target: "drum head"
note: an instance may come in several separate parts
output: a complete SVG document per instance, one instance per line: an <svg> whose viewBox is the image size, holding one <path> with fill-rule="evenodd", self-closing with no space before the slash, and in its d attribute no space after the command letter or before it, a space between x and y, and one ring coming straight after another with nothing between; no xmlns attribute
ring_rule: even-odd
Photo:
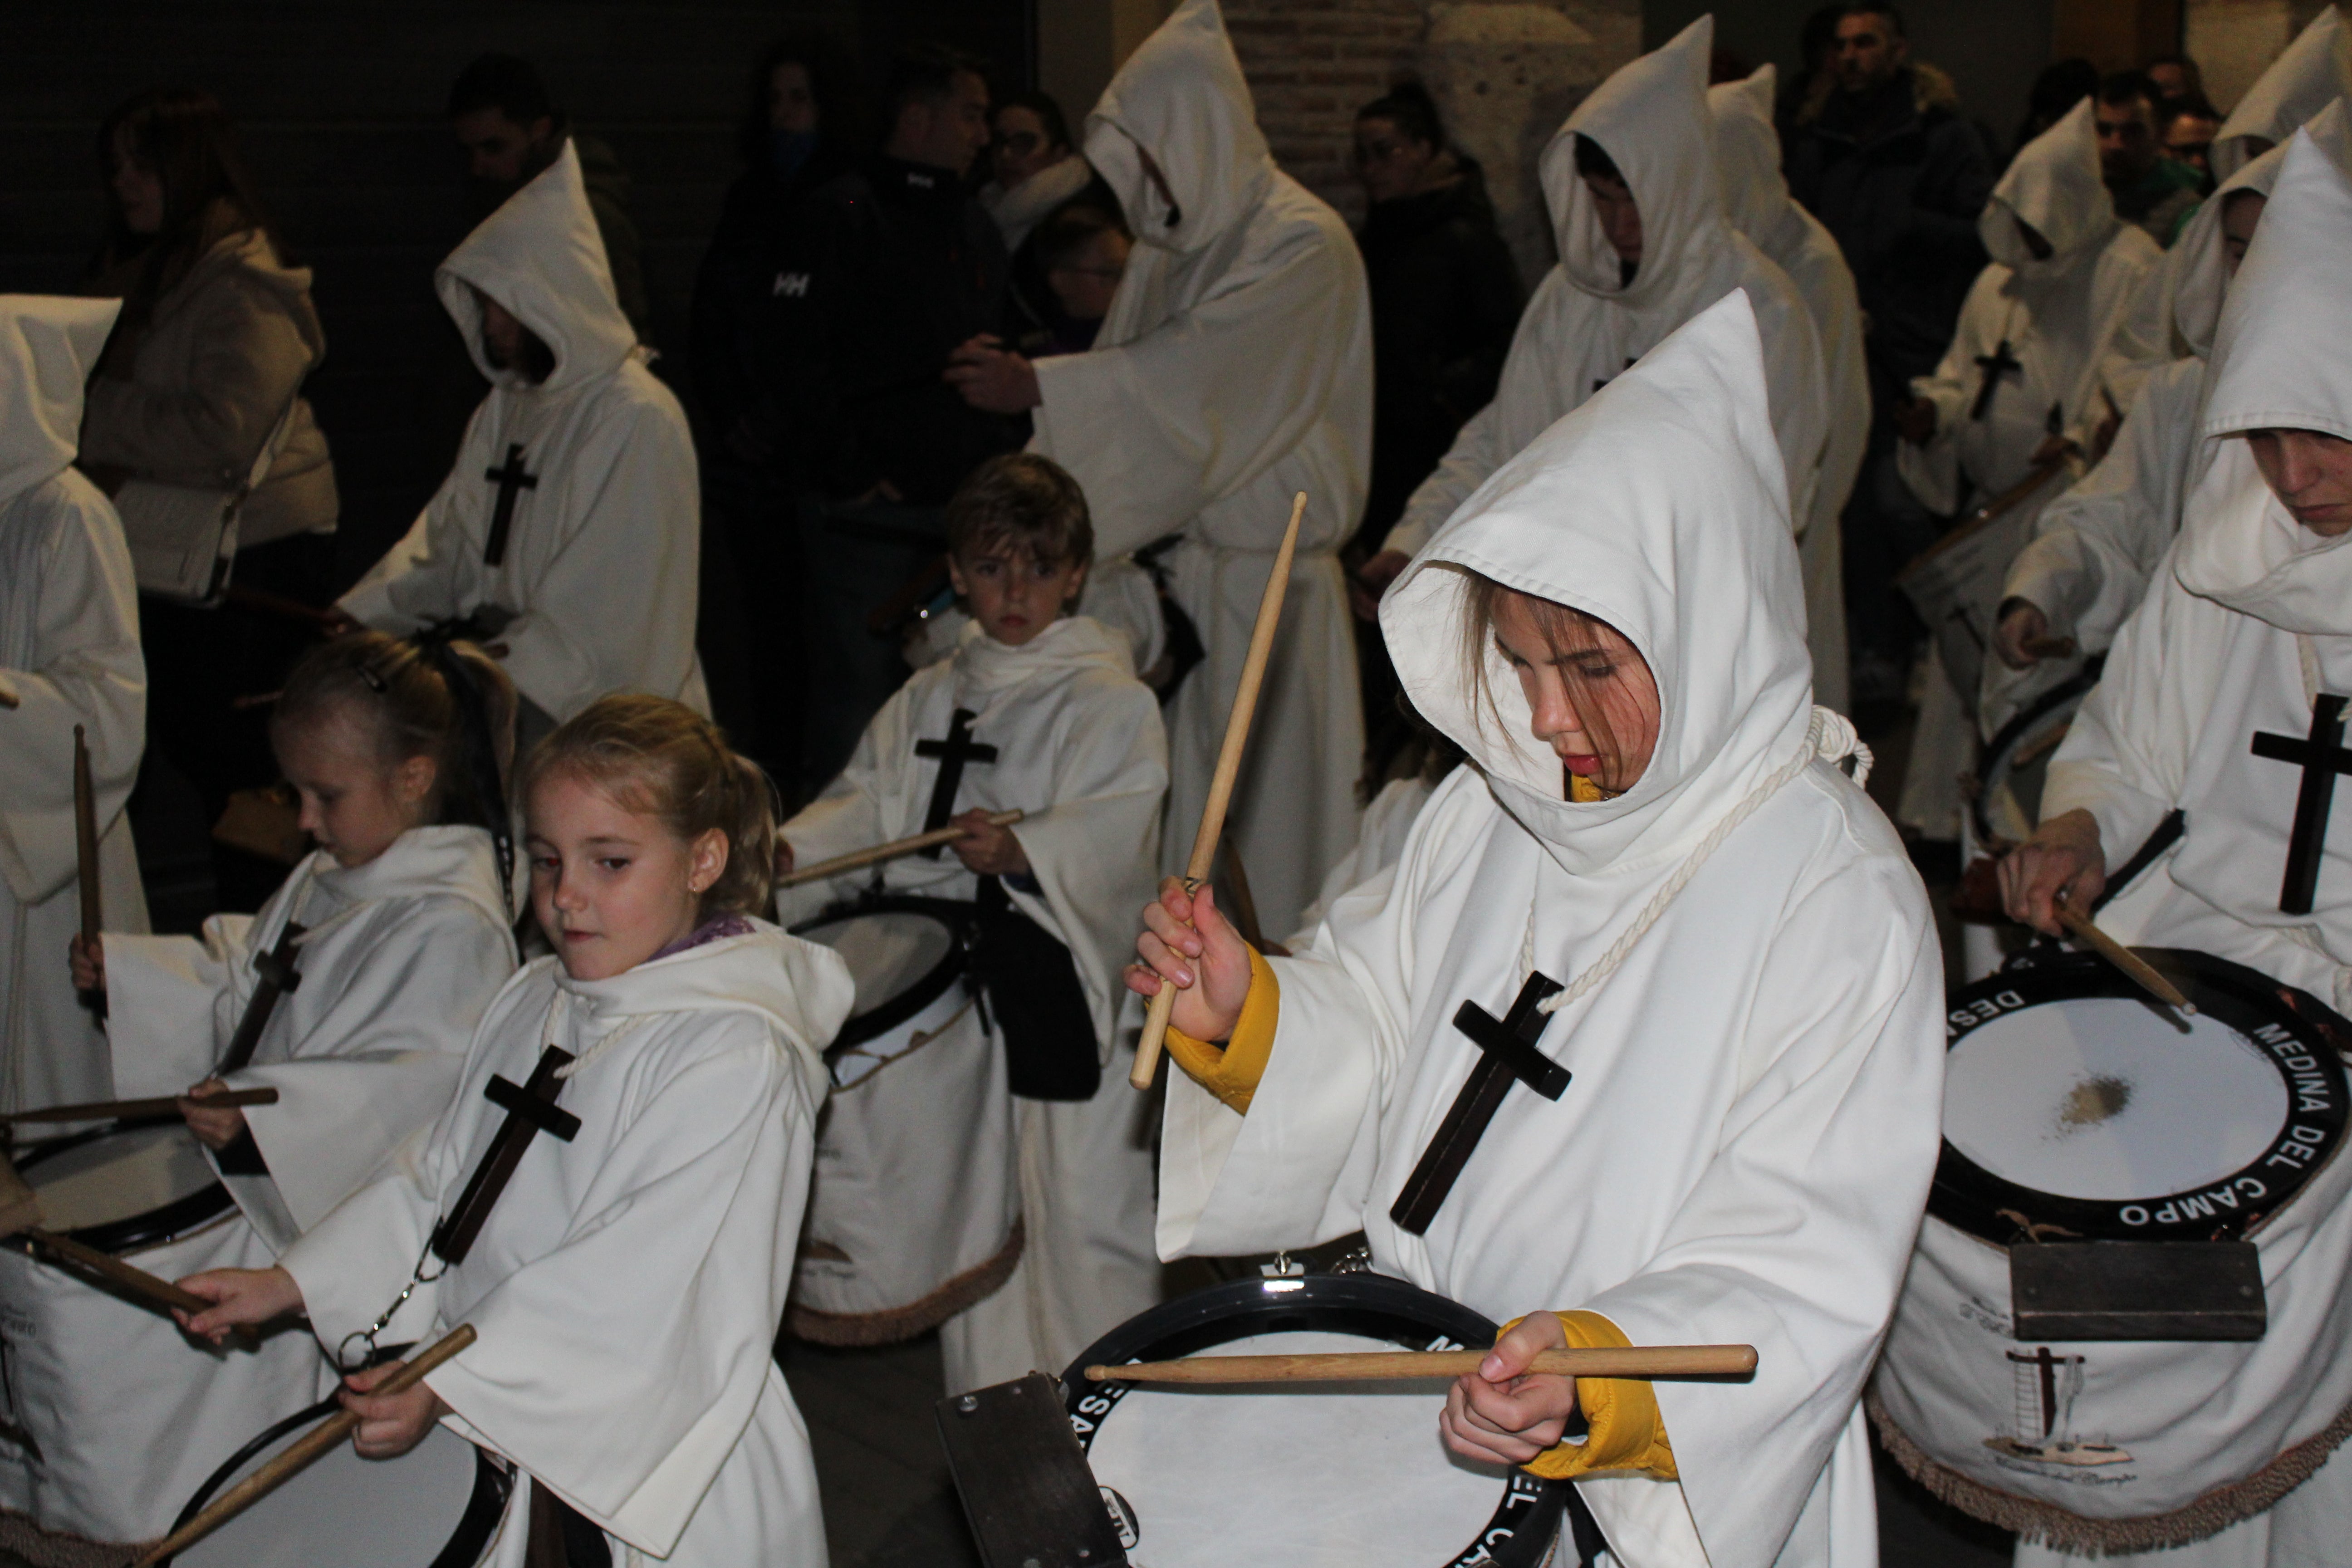
<svg viewBox="0 0 2352 1568"><path fill-rule="evenodd" d="M116 1252L167 1241L227 1212L233 1202L186 1123L175 1120L93 1131L51 1142L24 1154L17 1162L24 1177L39 1196L46 1226L104 1251Z"/></svg>
<svg viewBox="0 0 2352 1568"><path fill-rule="evenodd" d="M855 1008L829 1049L837 1049L863 1043L892 1029L914 1016L943 993L962 972L971 905L952 900L909 899L877 900L845 910L832 911L793 928L791 934L833 948L847 963L856 986Z"/></svg>
<svg viewBox="0 0 2352 1568"><path fill-rule="evenodd" d="M2022 842L2037 826L2048 763L2067 732L2078 710L2096 683L2100 660L2091 668L2043 694L2009 721L1987 745L1979 774L1979 786L1971 808L1979 843L1989 848Z"/></svg>
<svg viewBox="0 0 2352 1568"><path fill-rule="evenodd" d="M476 1568L496 1534L510 1488L509 1477L484 1450L437 1425L415 1448L394 1460L362 1459L346 1440L289 1482L170 1561L182 1568ZM249 1474L339 1407L331 1398L271 1426L224 1465L186 1505L173 1527L184 1525L222 1491Z"/></svg>
<svg viewBox="0 0 2352 1568"><path fill-rule="evenodd" d="M2315 999L2236 964L2185 950L2141 949L2200 1009L2195 1018L2173 1019L2103 960L2079 955L2000 973L1954 994L1949 1007L1943 1151L1928 1207L1946 1222L2004 1246L2032 1233L2096 1239L2234 1239L2289 1201L2341 1142L2346 1127L2346 1070L2326 1030L2344 1026Z"/></svg>
<svg viewBox="0 0 2352 1568"><path fill-rule="evenodd" d="M1470 1310L1393 1279L1364 1274L1234 1281L1203 1289L1140 1315L1086 1350L1064 1376L1071 1421L1131 1555L1154 1568L1221 1568L1238 1562L1281 1563L1289 1568L1428 1568L1456 1564L1535 1568L1559 1534L1570 1483L1540 1481L1511 1468L1475 1466L1450 1454L1436 1431L1444 1387L1428 1381L1325 1384L1295 1390L1231 1387L1165 1388L1084 1381L1087 1364L1173 1358L1209 1350L1230 1354L1452 1348L1491 1344L1495 1326Z"/></svg>

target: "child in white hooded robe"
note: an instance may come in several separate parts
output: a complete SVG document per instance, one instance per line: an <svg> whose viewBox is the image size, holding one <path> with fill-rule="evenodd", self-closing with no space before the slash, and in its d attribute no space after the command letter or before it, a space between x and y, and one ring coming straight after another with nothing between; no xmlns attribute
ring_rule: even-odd
<svg viewBox="0 0 2352 1568"><path fill-rule="evenodd" d="M267 1269L199 1274L181 1283L216 1306L186 1322L198 1334L305 1310L319 1341L348 1362L381 1342L431 1342L464 1322L479 1337L405 1394L373 1394L396 1363L348 1378L343 1400L362 1416L353 1445L367 1458L406 1452L436 1420L513 1466L516 1478L488 1563L520 1568L563 1546L535 1532L598 1533L614 1563L656 1558L679 1568L822 1565L826 1552L806 1431L772 1356L807 1187L815 1114L825 1089L820 1049L850 1010L854 987L839 957L752 917L772 896L773 824L766 780L698 715L668 700L627 694L601 700L544 740L523 771L534 913L556 952L518 971L477 1030L457 1096L432 1131ZM565 1052L553 1100L576 1127L533 1136L458 1262L428 1249L505 1122L492 1079L525 1083L552 1048Z"/></svg>
<svg viewBox="0 0 2352 1568"><path fill-rule="evenodd" d="M1855 750L1850 727L1811 703L1797 564L1754 314L1738 293L1701 315L1506 466L1433 541L1383 604L1383 623L1411 700L1475 760L1439 787L1393 870L1339 900L1307 952L1271 960L1248 952L1213 909L1167 884L1139 949L1184 986L1207 939L1207 994L1180 994L1176 1020L1234 1025L1223 1048L1171 1032L1160 1232L1163 1257L1301 1247L1363 1228L1375 1266L1501 1320L1535 1314L1448 1397L1443 1425L1453 1446L1573 1478L1625 1568L1869 1563L1876 1552L1870 1462L1857 1398L1895 1299L1937 1152L1942 1045L1940 962L1926 897L1891 826L1834 763ZM1556 1100L1513 1083L1434 1213L1397 1218L1408 1176L1480 1054L1451 1024L1465 1001L1499 1016L1537 973L1569 983L1536 1047L1570 1077ZM1533 1378L1518 1396L1500 1389L1538 1343L1746 1342L1760 1352L1751 1384L1573 1383L1591 1427L1584 1446L1559 1443L1569 1382ZM1588 639L1512 653L1570 667L1514 673L1475 612L1479 601L1582 626ZM1619 739L1587 755L1575 743L1604 713ZM1549 1415L1501 1413L1539 1395ZM1591 703L1561 692L1571 673Z"/></svg>
<svg viewBox="0 0 2352 1568"><path fill-rule="evenodd" d="M804 865L951 822L969 830L936 859L916 856L788 891L779 902L791 922L865 888L968 901L993 876L1013 906L1068 951L1083 992L1099 1081L1087 1100L1015 1099L1013 1106L1024 1249L1003 1285L940 1326L950 1394L1065 1365L1097 1337L1159 1300L1159 1263L1152 1251L1150 1138L1124 1078L1118 1040L1125 991L1118 982L1135 906L1153 887L1168 772L1166 740L1156 700L1131 670L1126 637L1072 610L1094 550L1086 498L1072 477L1044 457L1014 453L984 463L950 501L947 516L954 582L973 613L951 658L922 669L877 713L843 774L782 830L793 859ZM971 742L994 747L994 760L962 763L952 799L940 797L940 759L917 747L946 739L959 712ZM1009 828L987 826L987 814L1017 808L1025 816ZM999 1030L977 1007L951 1027Z"/></svg>

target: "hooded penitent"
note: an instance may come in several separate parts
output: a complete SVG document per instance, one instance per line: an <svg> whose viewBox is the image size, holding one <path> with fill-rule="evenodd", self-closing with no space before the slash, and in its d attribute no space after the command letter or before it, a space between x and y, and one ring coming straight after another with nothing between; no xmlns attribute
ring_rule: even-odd
<svg viewBox="0 0 2352 1568"><path fill-rule="evenodd" d="M1262 588L1297 491L1309 497L1282 625L1260 700L1259 732L1286 737L1246 755L1230 825L1269 930L1286 929L1356 836L1355 783L1362 741L1351 624L1335 550L1359 521L1369 479L1372 386L1369 300L1359 251L1339 216L1275 166L1214 0L1186 0L1121 68L1087 122L1085 153L1118 196L1139 241L1092 351L1039 361L1034 447L1070 469L1087 490L1100 557L1115 557L1174 531L1184 537L1165 558L1174 597L1199 627L1207 654L1170 708L1171 789L1169 864L1180 866L1207 789ZM1164 175L1167 195L1142 171L1142 151Z"/></svg>
<svg viewBox="0 0 2352 1568"><path fill-rule="evenodd" d="M120 310L117 302L0 294L0 691L16 700L0 710L0 1107L10 1109L106 1097L110 1091L105 1037L75 999L61 955L79 921L73 800L73 732L81 726L92 754L104 913L118 929L144 930L145 910L124 808L142 752L146 688L131 566L119 521L103 495L73 468L85 384Z"/></svg>
<svg viewBox="0 0 2352 1568"><path fill-rule="evenodd" d="M436 289L493 388L473 417L454 469L406 535L341 603L360 621L400 635L450 618L478 617L485 637L507 645L504 668L533 706L561 721L612 689L640 690L708 706L694 646L699 539L698 485L690 434L677 398L648 371L617 302L574 150L569 142L557 160L482 222L436 272ZM485 340L483 298L495 302L546 346L552 369L536 383L519 367L491 364Z"/></svg>
<svg viewBox="0 0 2352 1568"><path fill-rule="evenodd" d="M2333 100L2352 91L2352 36L2347 33L2338 6L2332 3L2322 5L2316 16L2256 81L2226 119L2211 144L2210 156L2215 176L2225 179L2260 153L2282 142Z"/></svg>
<svg viewBox="0 0 2352 1568"><path fill-rule="evenodd" d="M1776 68L1767 64L1743 81L1722 83L1707 90L1727 212L1734 226L1787 274L1806 304L1820 342L1828 392L1828 425L1821 471L1809 515L1800 521L1800 554L1805 579L1808 639L1813 660L1816 700L1843 712L1848 702L1841 517L1866 449L1871 411L1861 312L1853 277L1829 230L1790 197L1781 169L1781 148L1773 118L1777 87Z"/></svg>
<svg viewBox="0 0 2352 1568"><path fill-rule="evenodd" d="M1713 20L1704 16L1663 47L1620 68L1582 102L1551 141L1541 160L1541 179L1561 259L1538 285L1524 313L1494 402L1467 423L1443 463L1411 500L1385 547L1412 554L1501 465L1684 323L1738 288L1748 291L1764 340L1771 426L1780 447L1795 518L1808 519L1823 453L1831 409L1818 335L1809 308L1785 273L1734 228L1725 214L1706 83ZM1599 223L1589 187L1574 168L1577 136L1591 137L1622 172L1641 215L1643 257L1630 281Z"/></svg>
<svg viewBox="0 0 2352 1568"><path fill-rule="evenodd" d="M1171 1075L1161 1168L1162 1255L1289 1247L1364 1228L1377 1267L1503 1319L1542 1309L1602 1313L1636 1343L1729 1339L1759 1346L1758 1379L1741 1386L1655 1385L1680 1486L1630 1472L1585 1481L1580 1489L1626 1563L1738 1568L1825 1563L1872 1550L1867 1453L1855 1402L1902 1276L1937 1152L1942 980L1926 899L1885 818L1830 762L1853 746L1843 721L1813 708L1780 457L1763 411L1765 369L1752 312L1738 293L1709 309L1501 468L1430 543L1383 603L1383 627L1413 704L1470 755L1424 807L1395 868L1336 900L1307 952L1270 961L1280 995L1270 1056L1244 1114ZM1606 619L1636 647L1654 676L1664 716L1647 770L1618 798L1574 803L1502 656L1467 639L1471 573ZM1513 1087L1423 1235L1396 1224L1390 1208L1480 1053L1451 1024L1465 1001L1500 1016L1533 970L1569 985L1536 1047L1571 1075L1557 1100Z"/></svg>
<svg viewBox="0 0 2352 1568"><path fill-rule="evenodd" d="M824 1539L805 1431L772 1359L813 1163L814 1124L827 1085L821 1053L854 1005L854 984L839 956L754 921L742 934L719 936L601 981L572 981L551 957L524 967L493 1003L476 1035L457 1096L431 1131L285 1254L322 1345L370 1326L401 1293L438 1216L448 1211L507 1117L485 1090L494 1074L522 1083L551 1044L572 1056L558 1102L581 1123L572 1139L537 1138L488 1214L470 1253L409 1296L383 1335L387 1342L430 1338L467 1321L479 1339L429 1379L456 1430L510 1459L604 1531L614 1563L635 1552L680 1568L823 1561ZM491 1563L525 1568L531 1487L514 1486Z"/></svg>

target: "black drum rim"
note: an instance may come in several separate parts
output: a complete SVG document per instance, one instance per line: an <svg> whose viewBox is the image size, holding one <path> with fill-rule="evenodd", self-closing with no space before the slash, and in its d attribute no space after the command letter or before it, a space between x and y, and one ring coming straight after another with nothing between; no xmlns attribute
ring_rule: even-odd
<svg viewBox="0 0 2352 1568"><path fill-rule="evenodd" d="M1062 1376L1066 1406L1082 1449L1088 1449L1101 1421L1135 1385L1113 1380L1093 1384L1084 1377L1087 1365L1175 1358L1259 1333L1303 1330L1358 1333L1419 1351L1444 1338L1468 1348L1492 1344L1497 1326L1468 1307L1391 1277L1369 1272L1236 1279L1211 1286L1154 1307L1114 1329L1083 1351ZM1537 1568L1560 1532L1573 1483L1536 1479L1514 1466L1500 1483L1504 1495L1495 1512L1455 1555L1431 1568L1491 1564L1491 1568Z"/></svg>
<svg viewBox="0 0 2352 1568"><path fill-rule="evenodd" d="M117 1256L142 1247L171 1242L231 1210L236 1205L225 1184L217 1180L201 1189L149 1211L113 1221L58 1233L95 1249ZM21 1173L33 1172L47 1160L123 1132L177 1123L181 1119L172 1116L121 1121L46 1142L15 1162Z"/></svg>
<svg viewBox="0 0 2352 1568"><path fill-rule="evenodd" d="M1991 844L1997 837L1988 817L1986 803L1994 789L1995 763L2013 751L2049 714L2071 702L2078 704L2097 685L2104 658L2095 656L2084 670L2047 691L2023 710L2011 718L1984 746L1984 764L1978 770L1979 785L1969 807L1980 846Z"/></svg>
<svg viewBox="0 0 2352 1568"><path fill-rule="evenodd" d="M829 1063L845 1051L890 1032L919 1015L962 976L967 966L971 931L977 907L967 901L911 896L887 896L832 906L812 918L790 928L790 934L800 936L820 928L877 914L906 913L928 916L950 927L953 938L946 954L918 982L898 996L867 1013L849 1017L823 1053Z"/></svg>
<svg viewBox="0 0 2352 1568"><path fill-rule="evenodd" d="M476 1481L454 1534L431 1562L427 1568L475 1568L489 1547L506 1507L512 1485L511 1477L482 1448L475 1447ZM275 1422L241 1447L208 1476L172 1523L171 1533L186 1526L248 1463L284 1436L331 1416L341 1408L339 1396L332 1395ZM176 1558L165 1558L157 1568L169 1568Z"/></svg>
<svg viewBox="0 0 2352 1568"><path fill-rule="evenodd" d="M2124 1199L2085 1199L2044 1193L2000 1178L1944 1141L1927 1205L1929 1214L1956 1228L2001 1247L2027 1240L2236 1240L2288 1205L2340 1152L2347 1131L2347 1079L2338 1042L2352 1043L2352 1026L2315 997L2251 968L2193 949L2135 948L2203 1012L2248 1039L2287 1086L2290 1111L2281 1131L2245 1168L2186 1191ZM1948 1051L1985 1023L2042 1003L2070 999L2146 999L2136 984L2103 959L2080 953L2006 970L1951 992L1947 1011ZM2291 1068L2278 1044L2256 1034L2265 1025L2278 1029L2301 1065ZM2310 1154L2295 1165L2268 1163L2289 1141ZM2314 1108L2299 1078L2316 1077L2325 1108ZM2226 1188L2233 1201L2218 1201L2212 1194ZM2004 992L2020 996L2014 1005L2001 1002Z"/></svg>

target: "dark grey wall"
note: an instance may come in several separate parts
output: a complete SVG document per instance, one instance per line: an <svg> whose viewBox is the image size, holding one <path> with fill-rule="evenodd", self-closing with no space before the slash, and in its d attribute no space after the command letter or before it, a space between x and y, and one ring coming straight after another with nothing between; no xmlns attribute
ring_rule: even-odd
<svg viewBox="0 0 2352 1568"><path fill-rule="evenodd" d="M438 481L455 435L422 383L453 331L430 289L432 267L462 235L467 215L460 169L442 112L450 79L477 53L498 48L531 57L580 127L610 142L631 174L664 374L682 386L686 313L695 270L736 164L732 142L749 70L764 43L797 24L825 25L876 61L902 39L942 36L1025 78L1034 56L1025 0L794 0L779 5L692 0L24 0L8 10L8 48L0 51L0 145L8 149L0 192L0 290L70 291L80 277L105 216L93 142L101 116L131 91L171 81L216 93L237 120L266 201L315 279L330 353L309 390L333 449L345 500L344 569L354 575L394 538Z"/></svg>

